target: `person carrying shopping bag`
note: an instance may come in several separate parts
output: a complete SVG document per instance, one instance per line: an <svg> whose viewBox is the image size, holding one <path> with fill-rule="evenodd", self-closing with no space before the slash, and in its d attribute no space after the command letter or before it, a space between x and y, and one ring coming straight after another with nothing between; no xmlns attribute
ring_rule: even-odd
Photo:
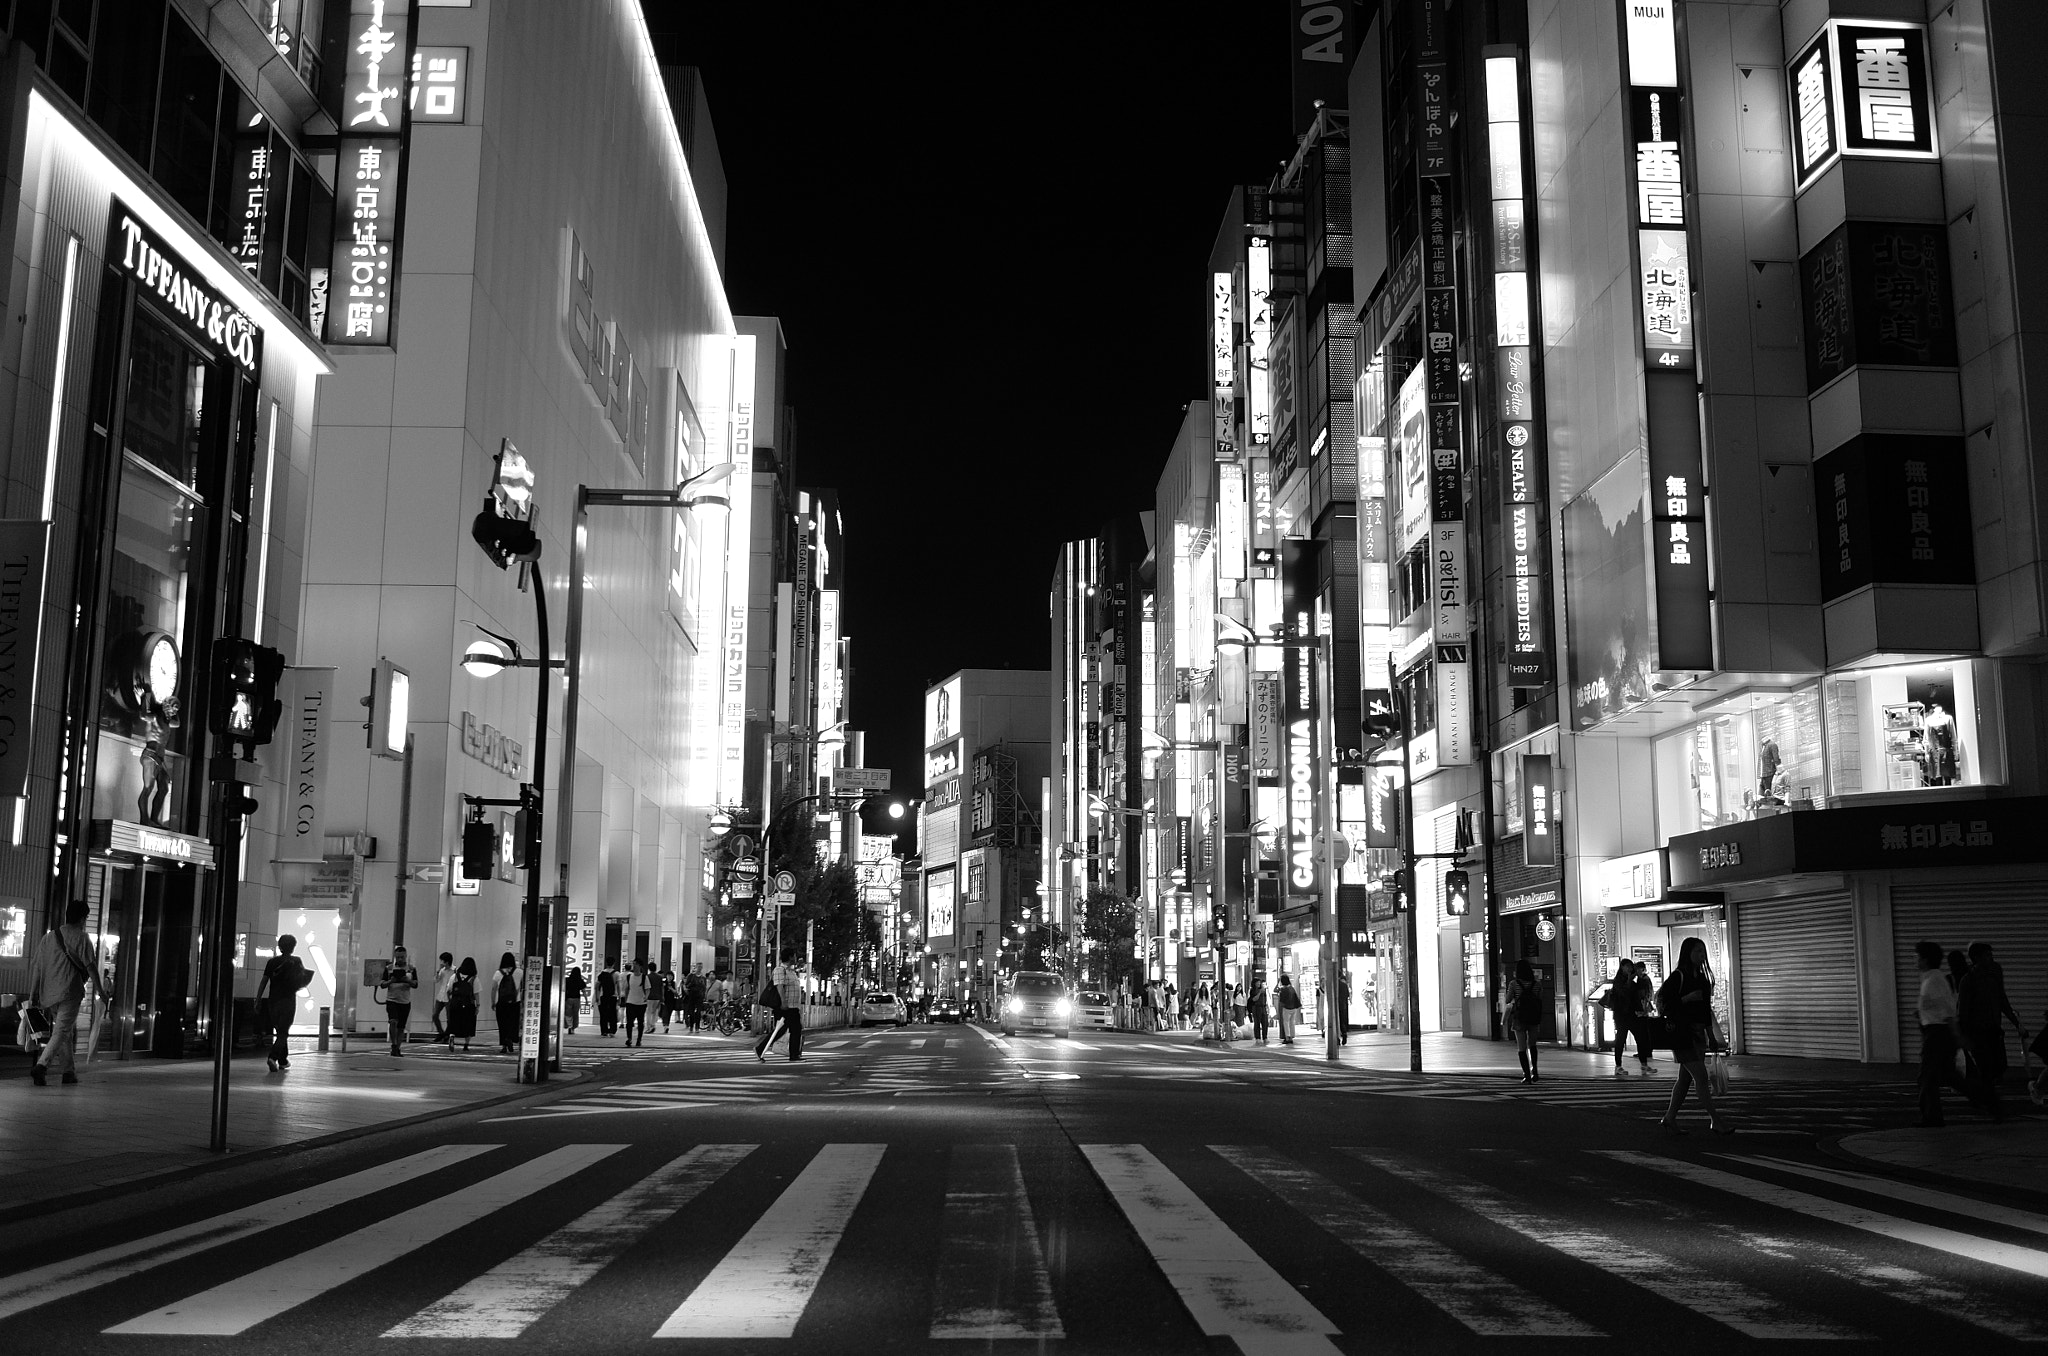
<svg viewBox="0 0 2048 1356"><path fill-rule="evenodd" d="M277 938L278 953L267 961L257 989L256 1004L259 1012L268 1023L272 1038L266 1059L267 1069L272 1072L290 1068L288 1038L298 1003L298 993L313 983L313 976L295 955L296 938L288 934Z"/></svg>
<svg viewBox="0 0 2048 1356"><path fill-rule="evenodd" d="M1660 1123L1666 1134L1676 1136L1689 1133L1677 1124L1677 1116L1691 1087L1696 1084L1712 1130L1717 1135L1734 1134L1716 1108L1706 1065L1706 1048L1721 1045L1712 1004L1715 983L1702 937L1686 937L1680 949L1678 962L1657 993L1659 1009L1667 1025L1674 1060L1680 1067L1667 1109Z"/></svg>
<svg viewBox="0 0 2048 1356"><path fill-rule="evenodd" d="M1282 1044L1291 1046L1293 1042L1293 1033L1300 1019L1299 1015L1302 1007L1302 1001L1289 976L1283 973L1279 979L1276 995Z"/></svg>

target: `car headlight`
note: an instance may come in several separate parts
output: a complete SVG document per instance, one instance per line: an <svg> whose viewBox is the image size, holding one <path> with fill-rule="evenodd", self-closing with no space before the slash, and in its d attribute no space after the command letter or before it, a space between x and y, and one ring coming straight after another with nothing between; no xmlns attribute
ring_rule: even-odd
<svg viewBox="0 0 2048 1356"><path fill-rule="evenodd" d="M1054 1005L1055 1014L1060 1017L1065 1017L1069 1015L1072 1009L1072 1004L1067 998L1060 998Z"/></svg>
<svg viewBox="0 0 2048 1356"><path fill-rule="evenodd" d="M1008 1001L1007 1010L1013 1014L1020 1014L1024 1009L1024 1005L1022 999L1017 997L1013 997Z"/></svg>

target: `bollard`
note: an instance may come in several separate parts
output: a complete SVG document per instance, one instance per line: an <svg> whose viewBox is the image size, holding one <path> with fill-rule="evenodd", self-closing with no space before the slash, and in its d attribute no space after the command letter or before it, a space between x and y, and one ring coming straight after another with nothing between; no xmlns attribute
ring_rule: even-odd
<svg viewBox="0 0 2048 1356"><path fill-rule="evenodd" d="M329 1052L329 1046L331 1011L330 1007L321 1007L318 1011L318 1035L317 1050L322 1053Z"/></svg>

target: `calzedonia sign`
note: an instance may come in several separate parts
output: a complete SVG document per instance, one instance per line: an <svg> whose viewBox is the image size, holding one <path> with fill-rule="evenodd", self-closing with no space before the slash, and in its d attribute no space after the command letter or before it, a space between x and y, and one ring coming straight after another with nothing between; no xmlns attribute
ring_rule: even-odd
<svg viewBox="0 0 2048 1356"><path fill-rule="evenodd" d="M1284 697L1283 779L1286 829L1285 894L1295 900L1320 900L1322 892L1321 868L1316 855L1319 807L1315 750L1319 705L1314 641L1314 608L1317 595L1317 560L1313 542L1290 540L1283 543L1282 589L1286 639L1295 643L1287 650L1282 681Z"/></svg>
<svg viewBox="0 0 2048 1356"><path fill-rule="evenodd" d="M195 338L212 351L231 360L247 374L255 376L260 368L262 333L256 322L197 273L193 266L138 220L131 210L117 199L112 202L107 262L124 276L131 277Z"/></svg>

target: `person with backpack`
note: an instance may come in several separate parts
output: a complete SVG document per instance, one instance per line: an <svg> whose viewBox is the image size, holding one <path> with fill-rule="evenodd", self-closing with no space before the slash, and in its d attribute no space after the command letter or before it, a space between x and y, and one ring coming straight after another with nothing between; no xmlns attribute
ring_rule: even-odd
<svg viewBox="0 0 2048 1356"><path fill-rule="evenodd" d="M383 1003L386 1012L391 1056L403 1056L407 1034L413 993L419 982L417 969L410 964L407 947L394 945L392 957L385 965L377 987L385 991Z"/></svg>
<svg viewBox="0 0 2048 1356"><path fill-rule="evenodd" d="M520 1029L521 991L516 960L512 952L503 952L494 983L494 1013L498 1027L501 1053L517 1055Z"/></svg>
<svg viewBox="0 0 2048 1356"><path fill-rule="evenodd" d="M667 965L660 970L658 977L660 991L659 1014L664 1033L669 1032L671 1024L682 1007L681 991L673 972Z"/></svg>
<svg viewBox="0 0 2048 1356"><path fill-rule="evenodd" d="M601 1038L608 1038L616 1034L619 1026L618 1005L618 978L615 962L607 961L597 976L595 990L595 1006Z"/></svg>
<svg viewBox="0 0 2048 1356"><path fill-rule="evenodd" d="M1521 1082L1535 1082L1540 1078L1536 1043L1544 1008L1541 986L1530 960L1524 958L1517 961L1513 977L1504 988L1502 1002L1507 1029L1516 1041L1518 1061L1523 1071Z"/></svg>
<svg viewBox="0 0 2048 1356"><path fill-rule="evenodd" d="M1680 1067L1667 1110L1660 1123L1667 1135L1686 1135L1676 1118L1690 1087L1696 1083L1714 1135L1733 1135L1734 1129L1725 1125L1715 1106L1705 1064L1705 1049L1718 1041L1712 1002L1715 982L1703 938L1692 936L1682 942L1677 963L1657 993L1658 1008L1668 1027L1673 1059Z"/></svg>
<svg viewBox="0 0 2048 1356"><path fill-rule="evenodd" d="M475 1034L479 1004L477 985L478 969L473 957L465 957L457 968L449 988L448 1026L450 1049L456 1039L462 1040L462 1050L466 1053Z"/></svg>
<svg viewBox="0 0 2048 1356"><path fill-rule="evenodd" d="M1628 1036L1633 1031L1637 1042L1637 1058L1644 1076L1654 1072L1648 1032L1643 1025L1646 978L1632 959L1623 958L1618 961L1615 975L1599 1003L1610 1012L1615 1030L1614 1041L1614 1068L1617 1076L1623 1073Z"/></svg>
<svg viewBox="0 0 2048 1356"><path fill-rule="evenodd" d="M581 964L569 968L563 987L564 997L564 1009L568 1031L575 1032L579 1029L586 987L586 983Z"/></svg>
<svg viewBox="0 0 2048 1356"><path fill-rule="evenodd" d="M296 938L288 934L277 938L278 953L267 961L260 980L256 997L257 1009L269 1026L273 1037L266 1058L267 1071L276 1072L290 1067L288 1041L289 1033L296 1011L299 992L312 984L312 975L303 962L295 956Z"/></svg>
<svg viewBox="0 0 2048 1356"><path fill-rule="evenodd" d="M1302 1001L1289 976L1283 973L1279 979L1276 994L1276 1003L1279 1010L1279 1023L1281 1034L1281 1043L1290 1047L1293 1043L1293 1033L1300 1019L1299 1015L1302 1007Z"/></svg>
<svg viewBox="0 0 2048 1356"><path fill-rule="evenodd" d="M647 1008L656 996L656 985L649 971L649 963L636 957L625 980L625 1045L632 1046L644 1043Z"/></svg>
<svg viewBox="0 0 2048 1356"><path fill-rule="evenodd" d="M64 1084L78 1083L75 1067L76 1026L88 985L96 982L93 946L83 927L90 912L85 900L73 900L66 907L63 924L46 932L34 949L29 972L26 1007L47 1017L48 1034L30 1069L33 1084L44 1087L48 1070L56 1067Z"/></svg>

